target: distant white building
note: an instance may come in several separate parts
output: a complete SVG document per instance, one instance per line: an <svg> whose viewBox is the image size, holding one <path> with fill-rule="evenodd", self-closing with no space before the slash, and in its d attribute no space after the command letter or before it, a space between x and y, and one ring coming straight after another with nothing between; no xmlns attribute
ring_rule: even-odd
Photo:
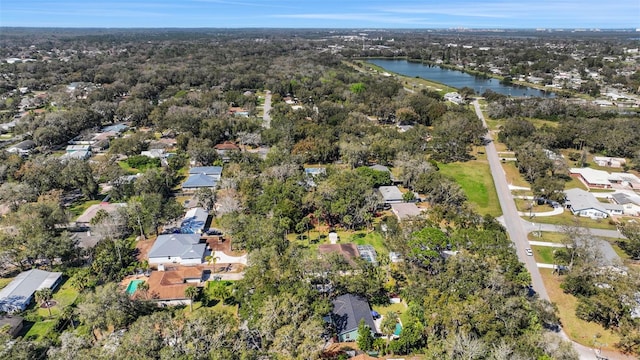
<svg viewBox="0 0 640 360"><path fill-rule="evenodd" d="M446 93L444 96L444 100L452 102L456 104L460 104L464 103L464 100L460 94L456 92L449 92L451 93Z"/></svg>
<svg viewBox="0 0 640 360"><path fill-rule="evenodd" d="M627 161L623 158L609 157L598 156L594 156L593 160L598 166L607 167L612 167L619 168L625 165Z"/></svg>

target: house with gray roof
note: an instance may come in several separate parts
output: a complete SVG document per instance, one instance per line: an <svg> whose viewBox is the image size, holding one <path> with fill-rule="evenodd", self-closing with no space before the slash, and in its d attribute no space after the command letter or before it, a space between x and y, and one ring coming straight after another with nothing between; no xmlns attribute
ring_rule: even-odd
<svg viewBox="0 0 640 360"><path fill-rule="evenodd" d="M625 215L636 216L640 216L640 195L630 192L616 192L611 195L612 200L623 208L623 212Z"/></svg>
<svg viewBox="0 0 640 360"><path fill-rule="evenodd" d="M380 186L378 189L382 197L383 201L387 204L400 203L404 202L403 198L402 193L397 186Z"/></svg>
<svg viewBox="0 0 640 360"><path fill-rule="evenodd" d="M148 261L150 265L167 264L174 263L184 265L195 265L202 264L205 254L206 248L206 244L200 241L200 234L164 234L158 236L148 254Z"/></svg>
<svg viewBox="0 0 640 360"><path fill-rule="evenodd" d="M583 217L589 217L593 219L606 218L610 215L622 215L623 211L622 206L616 204L602 203L591 193L577 188L565 190L566 199L565 204L566 208L570 210L575 215Z"/></svg>
<svg viewBox="0 0 640 360"><path fill-rule="evenodd" d="M16 153L23 156L29 155L31 151L36 145L34 141L30 140L25 140L8 148L7 151L11 153Z"/></svg>
<svg viewBox="0 0 640 360"><path fill-rule="evenodd" d="M215 179L213 180L219 181L220 180L223 168L222 166L204 166L200 167L194 167L190 168L189 173L190 175L201 174L209 176L213 178Z"/></svg>
<svg viewBox="0 0 640 360"><path fill-rule="evenodd" d="M36 291L47 288L54 289L59 285L63 274L59 272L50 272L37 269L33 269L21 273L17 276L4 288L0 292L0 312L12 313L25 310L31 302Z"/></svg>
<svg viewBox="0 0 640 360"><path fill-rule="evenodd" d="M196 174L190 174L186 181L182 185L182 189L185 191L194 191L200 188L215 188L217 185L217 180L212 176L207 175L200 173Z"/></svg>
<svg viewBox="0 0 640 360"><path fill-rule="evenodd" d="M369 326L373 334L376 332L376 329L370 307L366 300L362 297L350 294L345 294L332 301L333 307L331 314L331 320L335 327L339 342L352 341L356 341L358 337L358 327L360 320L364 320L365 324Z"/></svg>

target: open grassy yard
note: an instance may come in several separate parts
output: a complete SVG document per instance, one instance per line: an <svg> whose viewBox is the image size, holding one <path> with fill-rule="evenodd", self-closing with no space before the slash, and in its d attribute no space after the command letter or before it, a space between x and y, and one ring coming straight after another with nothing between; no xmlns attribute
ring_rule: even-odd
<svg viewBox="0 0 640 360"><path fill-rule="evenodd" d="M554 264L553 258L554 252L557 248L553 247L539 246L532 246L531 248L533 252L535 260L539 263L550 264Z"/></svg>
<svg viewBox="0 0 640 360"><path fill-rule="evenodd" d="M480 214L489 214L496 217L502 214L490 169L485 157L479 157L479 159L462 163L438 164L439 168L442 173L454 179L461 187L470 202Z"/></svg>
<svg viewBox="0 0 640 360"><path fill-rule="evenodd" d="M81 200L76 202L68 209L71 213L73 215L73 219L75 219L84 213L90 206L98 204L102 201L100 200L95 200L83 201Z"/></svg>
<svg viewBox="0 0 640 360"><path fill-rule="evenodd" d="M383 316L392 311L399 315L399 317L402 323L406 324L408 322L407 305L403 302L392 304L383 306L375 305L371 308L378 313Z"/></svg>
<svg viewBox="0 0 640 360"><path fill-rule="evenodd" d="M24 336L25 339L39 340L47 336L51 332L53 331L55 326L56 322L55 320L47 320L43 321L37 322L30 327Z"/></svg>
<svg viewBox="0 0 640 360"><path fill-rule="evenodd" d="M503 168L505 172L506 177L508 184L516 186L525 187L530 188L530 184L525 180L519 172L514 161L508 161L506 162L501 162Z"/></svg>
<svg viewBox="0 0 640 360"><path fill-rule="evenodd" d="M538 231L535 231L528 234L528 239L532 241L550 242L555 243L563 243L563 239L565 236L564 234L555 232L544 232L544 231L539 234L542 236L538 236Z"/></svg>
<svg viewBox="0 0 640 360"><path fill-rule="evenodd" d="M612 332L595 323L587 322L580 319L575 315L577 300L574 296L564 293L560 287L563 276L559 276L553 275L551 269L539 269L547 291L552 302L556 304L558 308L558 313L563 327L568 336L573 340L586 346L594 346L594 340L603 345L603 349L614 350L614 344L620 340L618 336Z"/></svg>
<svg viewBox="0 0 640 360"><path fill-rule="evenodd" d="M73 304L78 296L78 291L72 287L67 279L58 289L53 295L52 299L56 302L55 306L51 307L51 313L54 318L60 315L60 314L65 307ZM49 314L48 310L44 308L41 308L38 303L37 307L37 311L38 315L48 318Z"/></svg>
<svg viewBox="0 0 640 360"><path fill-rule="evenodd" d="M339 237L339 243L353 243L357 245L369 245L373 246L377 253L378 257L384 256L388 255L389 252L386 246L384 238L380 233L363 230L357 231L339 231L337 233ZM315 252L316 252L320 244L329 244L328 231L321 231L314 229L309 232L309 236L307 239L307 233L301 234L289 234L288 239L293 242L294 241L303 246Z"/></svg>
<svg viewBox="0 0 640 360"><path fill-rule="evenodd" d="M530 221L548 224L561 225L576 225L589 228L612 230L616 230L616 226L609 223L609 219L602 219L596 220L588 218L574 216L570 211L565 211L564 214L546 217L536 217L530 220L528 216L524 216L523 219Z"/></svg>

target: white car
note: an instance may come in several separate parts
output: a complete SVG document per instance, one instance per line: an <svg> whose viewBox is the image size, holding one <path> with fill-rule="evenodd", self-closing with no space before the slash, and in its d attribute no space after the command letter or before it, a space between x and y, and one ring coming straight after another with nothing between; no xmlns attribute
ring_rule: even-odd
<svg viewBox="0 0 640 360"><path fill-rule="evenodd" d="M533 256L533 253L531 248L526 248L525 251L528 256Z"/></svg>

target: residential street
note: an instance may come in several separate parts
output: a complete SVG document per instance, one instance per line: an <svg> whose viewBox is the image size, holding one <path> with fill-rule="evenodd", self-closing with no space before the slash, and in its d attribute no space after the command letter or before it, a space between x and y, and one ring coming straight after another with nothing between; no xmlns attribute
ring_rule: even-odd
<svg viewBox="0 0 640 360"><path fill-rule="evenodd" d="M270 117L271 103L272 95L270 91L268 89L266 92L265 98L265 102L263 108L263 126L266 128L270 128L271 116Z"/></svg>
<svg viewBox="0 0 640 360"><path fill-rule="evenodd" d="M486 136L487 141L486 152L497 193L502 210L504 223L508 233L515 246L520 261L524 263L531 275L533 290L543 299L549 299L536 263L533 257L525 255L525 249L530 247L527 238L527 232L520 218L503 170L500 164L500 159L489 132ZM477 100L473 102L477 116L482 120L484 126L487 127L485 120Z"/></svg>
<svg viewBox="0 0 640 360"><path fill-rule="evenodd" d="M537 264L532 256L527 256L524 249L530 247L527 237L529 231L525 229L524 222L519 215L508 184L507 183L504 171L500 163L501 162L489 132L486 136L487 142L486 149L486 153L492 175L503 214L503 224L506 228L510 238L515 245L518 257L525 265L531 275L532 285L535 292L543 299L549 300L549 297L541 277ZM593 349L587 347L572 341L574 349L578 352L580 359L597 359ZM477 99L473 101L477 116L481 119L485 128L488 128ZM613 357L614 354L607 354L609 359L625 359L628 357ZM564 331L561 331L561 336L568 340L568 338ZM533 226L533 230L537 230L537 224L529 223ZM596 234L595 229L592 233Z"/></svg>

